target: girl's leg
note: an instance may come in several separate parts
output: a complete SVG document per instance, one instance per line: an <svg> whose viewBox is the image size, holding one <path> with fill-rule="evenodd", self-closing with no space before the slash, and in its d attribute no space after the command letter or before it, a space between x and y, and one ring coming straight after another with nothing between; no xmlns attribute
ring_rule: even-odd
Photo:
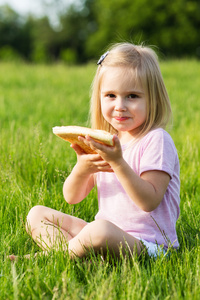
<svg viewBox="0 0 200 300"><path fill-rule="evenodd" d="M60 245L63 250L67 250L67 243L79 233L87 224L84 220L74 217L52 209L44 206L34 206L30 211L27 217L27 231L32 237L39 246L44 250L48 250L52 248L58 249Z"/></svg>
<svg viewBox="0 0 200 300"><path fill-rule="evenodd" d="M120 251L122 255L126 255L128 250L130 254L140 254L143 249L145 248L141 242L112 223L105 220L96 220L88 224L88 223L83 220L63 213L43 206L35 206L30 211L27 217L27 230L36 242L42 249L47 250L53 248L58 249L60 245L63 250L68 250L71 258L76 256L81 257L85 257L92 248L96 253L100 253L105 257L108 249L115 257L120 257Z"/></svg>
<svg viewBox="0 0 200 300"><path fill-rule="evenodd" d="M145 248L141 242L112 223L108 221L104 220L96 220L90 223L83 227L83 229L73 238L69 240L68 245L68 249L71 257L77 256L82 257L86 256L88 251L94 249L95 253L100 253L105 257L108 249L110 254L116 256L114 257L119 257L121 252L124 256L128 254L133 255L137 253L139 255Z"/></svg>

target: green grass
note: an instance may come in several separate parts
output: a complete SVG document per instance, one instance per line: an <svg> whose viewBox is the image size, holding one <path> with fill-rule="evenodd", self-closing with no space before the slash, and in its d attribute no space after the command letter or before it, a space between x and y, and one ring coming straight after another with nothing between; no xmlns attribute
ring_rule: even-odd
<svg viewBox="0 0 200 300"><path fill-rule="evenodd" d="M200 62L194 60L188 61L163 61L161 67L172 105L174 120L171 134L175 142L180 158L181 174L181 214L177 224L177 228L180 244L179 252L172 251L170 258L161 257L156 260L148 258L140 259L135 257L110 263L106 261L103 265L99 257L95 257L91 254L90 263L82 260L70 261L67 255L63 255L62 251L50 253L47 257L39 257L28 260L22 258L13 264L5 257L12 253L22 256L28 253L34 254L39 249L27 234L24 227L26 216L31 207L37 204L45 205L82 218L88 221L92 221L98 208L96 191L92 191L90 195L82 203L72 206L65 203L62 194L62 187L64 180L71 170L77 158L69 145L52 134L52 127L58 125L87 125L89 102L89 89L96 69L93 65L70 67L62 65L42 66L0 63L0 202L0 299L7 299L189 299L199 299L200 291L200 183L199 153L200 135L199 125L200 109L199 92Z"/></svg>

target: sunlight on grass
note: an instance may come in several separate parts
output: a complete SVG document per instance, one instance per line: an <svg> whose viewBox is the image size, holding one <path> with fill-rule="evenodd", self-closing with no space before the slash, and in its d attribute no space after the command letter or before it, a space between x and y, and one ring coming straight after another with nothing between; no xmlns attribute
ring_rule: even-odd
<svg viewBox="0 0 200 300"><path fill-rule="evenodd" d="M177 224L177 228L180 244L178 252L172 250L169 256L162 256L157 259L142 257L125 258L118 261L102 261L100 257L91 256L86 260L79 260L71 261L66 253L53 251L47 256L33 257L39 249L27 234L25 230L26 215L32 206L40 204L83 218L87 221L92 221L97 211L97 195L94 189L83 203L71 206L64 202L62 192L62 184L72 169L76 159L74 152L67 143L53 135L52 128L57 125L87 125L89 102L89 92L95 69L93 65L69 67L60 64L51 66L2 63L0 76L0 190L1 248L0 252L1 284L0 291L1 299L128 299L198 299L200 292L199 278L200 274L200 201L200 170L199 165L200 157L199 150L200 138L199 123L200 111L199 92L200 62L194 60L188 61L177 61L162 61L161 67L172 104L173 116L173 127L170 133L174 140L179 154L181 170L181 215ZM14 253L21 257L15 264L11 263L5 256ZM24 259L23 254L31 253L30 260Z"/></svg>

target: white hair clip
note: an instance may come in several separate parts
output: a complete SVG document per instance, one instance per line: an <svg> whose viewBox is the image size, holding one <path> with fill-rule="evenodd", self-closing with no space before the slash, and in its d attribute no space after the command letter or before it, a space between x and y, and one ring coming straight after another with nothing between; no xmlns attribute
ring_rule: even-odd
<svg viewBox="0 0 200 300"><path fill-rule="evenodd" d="M109 51L107 51L107 52L103 54L100 58L97 63L97 65L101 65L101 64L105 58L109 53Z"/></svg>

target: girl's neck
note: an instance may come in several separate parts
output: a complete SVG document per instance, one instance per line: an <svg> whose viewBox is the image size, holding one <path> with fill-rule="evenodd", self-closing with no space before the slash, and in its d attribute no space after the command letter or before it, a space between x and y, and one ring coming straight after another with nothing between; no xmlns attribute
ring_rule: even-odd
<svg viewBox="0 0 200 300"><path fill-rule="evenodd" d="M143 129L144 125L143 123L143 125L138 127L139 128L136 128L132 131L119 131L118 133L118 137L122 145L128 143L130 141L136 141L142 137L144 135L146 135L152 128L145 132L145 134L144 133Z"/></svg>
<svg viewBox="0 0 200 300"><path fill-rule="evenodd" d="M132 140L132 141L138 138L126 131L127 132L125 132L120 132L118 133L118 137L120 141L121 144L124 145L122 144L127 144L128 142Z"/></svg>
<svg viewBox="0 0 200 300"><path fill-rule="evenodd" d="M138 130L130 131L119 131L118 133L118 137L122 145L128 143L130 141L138 140L139 136L140 138L141 131L141 127L139 127Z"/></svg>

